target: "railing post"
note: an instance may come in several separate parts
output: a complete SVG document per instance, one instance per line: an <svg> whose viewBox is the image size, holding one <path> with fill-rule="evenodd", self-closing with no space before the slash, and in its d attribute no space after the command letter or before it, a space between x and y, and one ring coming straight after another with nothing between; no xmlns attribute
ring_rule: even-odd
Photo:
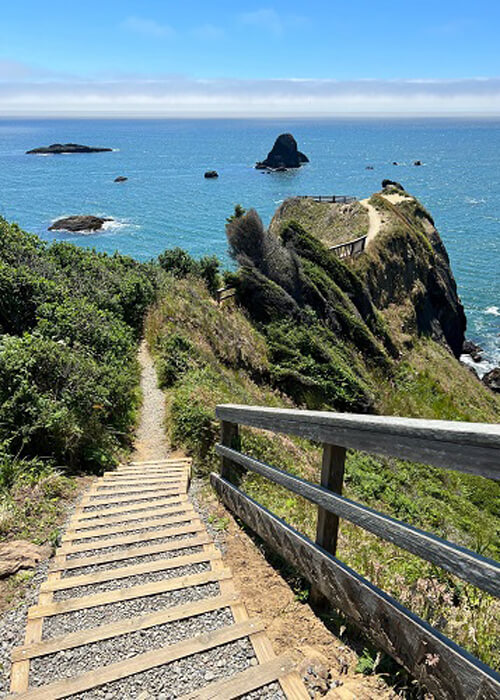
<svg viewBox="0 0 500 700"><path fill-rule="evenodd" d="M328 444L324 444L323 451L321 475L321 486L341 496L343 484L346 452L346 447ZM316 538L316 543L332 555L336 555L339 521L338 516L318 506L318 512ZM311 602L320 607L325 607L327 602L323 595L314 587L311 587Z"/></svg>
<svg viewBox="0 0 500 700"><path fill-rule="evenodd" d="M221 444L228 447L239 450L240 448L240 443L239 428L238 424L226 421L221 421ZM233 483L237 483L241 475L243 470L228 458L222 457L221 460L221 467L220 472L222 477Z"/></svg>

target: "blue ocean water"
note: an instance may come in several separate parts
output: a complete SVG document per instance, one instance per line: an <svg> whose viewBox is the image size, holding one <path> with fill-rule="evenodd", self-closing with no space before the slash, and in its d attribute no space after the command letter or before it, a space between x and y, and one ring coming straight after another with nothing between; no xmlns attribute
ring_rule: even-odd
<svg viewBox="0 0 500 700"><path fill-rule="evenodd" d="M224 225L235 204L256 208L266 224L281 201L289 196L308 193L347 194L364 197L379 189L382 178L397 179L430 210L446 245L468 319L468 336L485 348L489 364L500 364L500 120L490 119L354 119L164 120L64 119L40 120L0 120L0 214L48 240L65 240L109 252L117 250L145 261L168 247L181 246L196 256L214 253L229 265ZM264 158L278 133L290 130L312 162L296 172L265 174L252 168L256 160ZM107 230L89 235L51 233L46 230L54 218L79 213L111 216L116 221ZM113 152L87 155L37 156L24 155L27 149L56 142L72 142L113 147ZM216 169L220 176L216 181L203 179L205 169ZM129 181L119 185L112 182L117 175L126 175ZM425 163L421 168L411 165L416 158Z"/></svg>

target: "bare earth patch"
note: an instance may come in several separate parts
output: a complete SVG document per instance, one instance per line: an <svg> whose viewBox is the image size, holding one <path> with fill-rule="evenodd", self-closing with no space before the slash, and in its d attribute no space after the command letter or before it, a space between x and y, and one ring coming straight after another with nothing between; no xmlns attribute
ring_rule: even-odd
<svg viewBox="0 0 500 700"><path fill-rule="evenodd" d="M330 631L307 603L301 602L291 588L268 562L255 543L236 522L230 513L217 500L209 488L198 483L194 485L195 496L212 535L223 550L224 562L232 569L237 589L241 594L251 616L255 615L264 621L267 634L277 654L287 653L300 666L308 689L317 693L311 697L322 697L341 700L361 700L390 699L398 697L378 675L366 676L355 671L359 656L349 645ZM318 677L326 676L328 689L318 690Z"/></svg>

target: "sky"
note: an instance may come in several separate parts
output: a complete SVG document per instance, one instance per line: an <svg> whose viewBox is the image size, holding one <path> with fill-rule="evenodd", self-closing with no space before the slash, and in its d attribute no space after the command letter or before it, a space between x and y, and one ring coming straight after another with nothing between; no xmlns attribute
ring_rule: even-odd
<svg viewBox="0 0 500 700"><path fill-rule="evenodd" d="M366 113L455 113L500 114L500 0L420 0L412 3L399 0L333 0L285 1L189 0L85 0L19 0L2 3L0 18L0 115L46 114L161 115L287 115Z"/></svg>

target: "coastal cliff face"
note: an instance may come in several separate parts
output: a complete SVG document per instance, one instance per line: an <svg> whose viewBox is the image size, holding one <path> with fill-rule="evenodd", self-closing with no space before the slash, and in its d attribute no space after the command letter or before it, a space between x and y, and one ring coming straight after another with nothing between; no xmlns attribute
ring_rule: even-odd
<svg viewBox="0 0 500 700"><path fill-rule="evenodd" d="M380 232L367 247L365 253L354 261L354 269L365 284L376 307L394 319L393 328L395 334L404 336L425 335L447 345L457 358L461 353L466 326L466 319L463 307L458 296L456 284L445 247L431 217L417 200L405 193L393 201L381 194L375 194L369 202L379 213L383 222Z"/></svg>

